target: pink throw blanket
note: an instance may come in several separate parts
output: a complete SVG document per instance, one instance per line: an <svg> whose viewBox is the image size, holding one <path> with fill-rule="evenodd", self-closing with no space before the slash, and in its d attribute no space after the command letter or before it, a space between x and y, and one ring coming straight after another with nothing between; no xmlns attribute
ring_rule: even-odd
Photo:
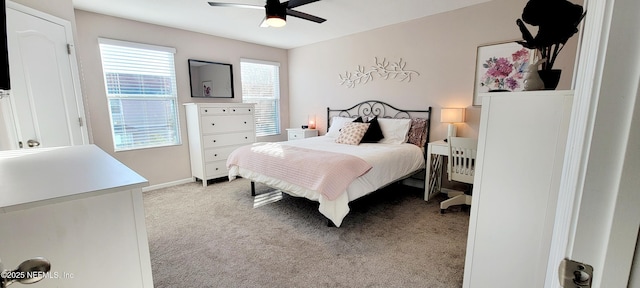
<svg viewBox="0 0 640 288"><path fill-rule="evenodd" d="M255 172L291 183L307 189L317 191L330 200L335 200L343 193L353 180L369 171L372 167L369 163L358 157L346 154L306 149L274 143L258 143L237 148L228 156L227 167L237 166Z"/></svg>

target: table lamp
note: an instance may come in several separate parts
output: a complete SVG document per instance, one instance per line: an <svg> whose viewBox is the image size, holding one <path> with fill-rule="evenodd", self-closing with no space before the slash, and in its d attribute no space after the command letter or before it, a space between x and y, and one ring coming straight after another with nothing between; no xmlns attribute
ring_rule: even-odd
<svg viewBox="0 0 640 288"><path fill-rule="evenodd" d="M314 114L310 115L308 115L308 128L311 129L316 129L316 115Z"/></svg>
<svg viewBox="0 0 640 288"><path fill-rule="evenodd" d="M463 108L442 108L441 111L441 120L440 118L441 123L449 123L448 127L448 131L447 138L451 137L455 137L457 133L457 128L454 123L464 123L465 109Z"/></svg>

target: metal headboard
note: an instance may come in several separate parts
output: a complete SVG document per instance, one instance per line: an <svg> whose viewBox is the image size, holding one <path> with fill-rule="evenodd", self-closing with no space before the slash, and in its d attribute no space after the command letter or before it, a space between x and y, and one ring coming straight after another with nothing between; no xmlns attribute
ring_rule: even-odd
<svg viewBox="0 0 640 288"><path fill-rule="evenodd" d="M398 119L417 118L426 118L426 130L425 128L426 143L429 143L431 114L432 108L429 106L427 110L407 110L399 109L385 102L374 100L369 100L357 104L347 109L332 109L327 106L327 132L330 126L331 117L335 116L356 118L359 116L377 116L380 118L394 118Z"/></svg>

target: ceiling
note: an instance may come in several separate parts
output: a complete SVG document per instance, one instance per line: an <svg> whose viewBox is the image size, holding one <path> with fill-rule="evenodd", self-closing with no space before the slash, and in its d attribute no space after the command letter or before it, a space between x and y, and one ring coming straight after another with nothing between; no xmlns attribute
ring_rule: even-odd
<svg viewBox="0 0 640 288"><path fill-rule="evenodd" d="M403 22L490 1L491 0L323 0L298 7L295 10L327 19L325 23L319 24L293 17L287 17L287 26L280 28L263 28L259 27L264 17L264 10L227 7L210 7L206 1L248 4L264 6L265 0L89 0L72 0L75 8L98 13L197 32L285 49L289 49Z"/></svg>

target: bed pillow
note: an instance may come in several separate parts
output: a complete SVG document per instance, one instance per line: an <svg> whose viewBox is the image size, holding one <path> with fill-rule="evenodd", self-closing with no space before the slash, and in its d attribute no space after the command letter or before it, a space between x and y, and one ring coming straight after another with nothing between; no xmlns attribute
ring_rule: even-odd
<svg viewBox="0 0 640 288"><path fill-rule="evenodd" d="M390 144L401 144L407 142L407 137L411 124L411 119L398 119L382 118L377 119L381 129L384 137L379 143Z"/></svg>
<svg viewBox="0 0 640 288"><path fill-rule="evenodd" d="M327 136L335 138L339 136L340 134L340 130L344 125L346 123L352 122L356 118L344 117L334 116L331 121L329 129L325 136Z"/></svg>
<svg viewBox="0 0 640 288"><path fill-rule="evenodd" d="M369 123L360 123L353 122L349 123L346 123L342 128L338 137L334 142L338 143L353 145L359 145L363 137L368 129L370 125Z"/></svg>
<svg viewBox="0 0 640 288"><path fill-rule="evenodd" d="M425 118L416 118L411 120L411 125L408 136L408 142L415 145L419 147L424 147L426 140L426 134L425 134L427 119Z"/></svg>

